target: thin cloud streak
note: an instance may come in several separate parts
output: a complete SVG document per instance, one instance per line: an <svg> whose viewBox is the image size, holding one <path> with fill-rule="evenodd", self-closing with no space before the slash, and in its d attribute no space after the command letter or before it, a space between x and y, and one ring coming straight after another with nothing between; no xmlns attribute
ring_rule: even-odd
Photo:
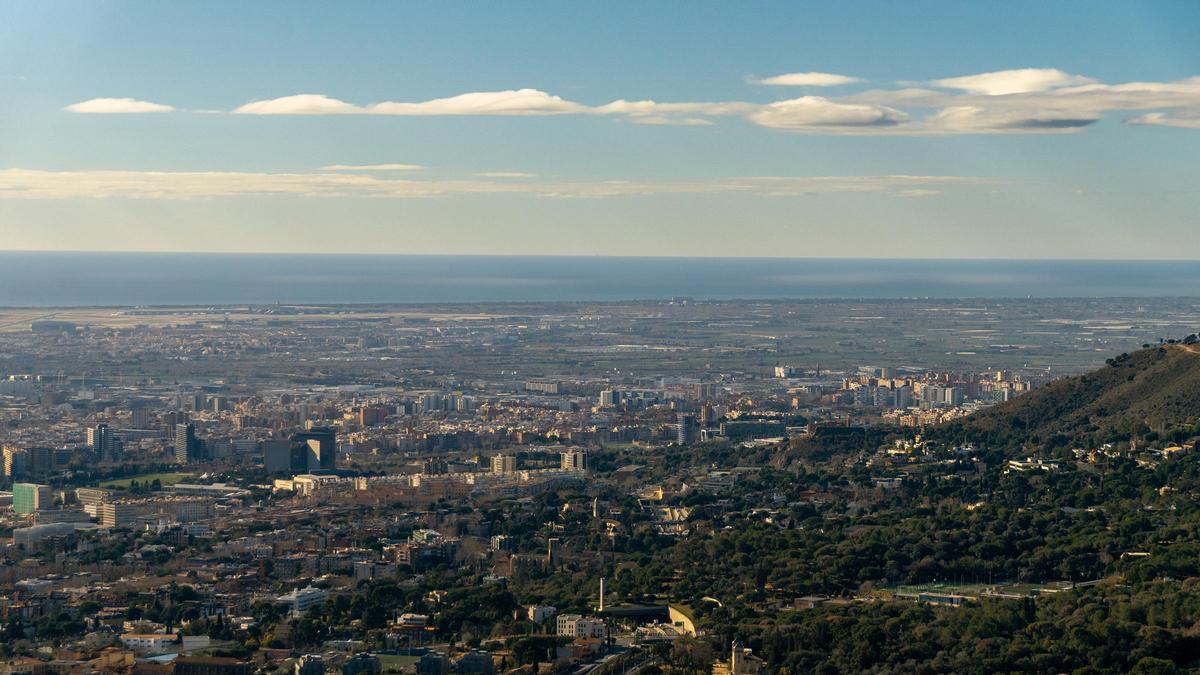
<svg viewBox="0 0 1200 675"><path fill-rule="evenodd" d="M783 74L761 79L751 79L750 83L771 86L800 86L825 87L852 84L862 82L861 78L822 72L797 72Z"/></svg>
<svg viewBox="0 0 1200 675"><path fill-rule="evenodd" d="M384 163L382 164L358 165L337 164L324 166L320 169L327 171L361 171L368 172L419 171L425 169L424 166L416 164L394 163Z"/></svg>
<svg viewBox="0 0 1200 675"><path fill-rule="evenodd" d="M330 198L435 198L466 195L524 195L538 197L583 198L631 197L676 194L732 193L766 197L798 197L807 195L839 193L873 193L906 197L933 196L946 187L983 185L992 182L978 177L897 175L867 176L764 176L694 181L586 181L552 182L464 179L430 180L401 179L356 173L173 172L104 170L84 171L56 171L9 169L0 171L0 199L24 199L117 198L179 200L248 196L284 196Z"/></svg>

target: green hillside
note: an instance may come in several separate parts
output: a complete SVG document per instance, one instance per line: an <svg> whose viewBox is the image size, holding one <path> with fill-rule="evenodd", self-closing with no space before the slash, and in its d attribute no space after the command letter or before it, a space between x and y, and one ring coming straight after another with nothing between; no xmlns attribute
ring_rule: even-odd
<svg viewBox="0 0 1200 675"><path fill-rule="evenodd" d="M1141 441L1184 440L1200 432L1200 351L1193 345L1172 344L1148 348L1110 360L1106 366L1085 375L1059 380L1014 400L985 410L934 431L939 436L984 444L993 449L1014 450L1033 448L1043 450L1076 446L1094 447L1107 442L1127 441L1136 435Z"/></svg>

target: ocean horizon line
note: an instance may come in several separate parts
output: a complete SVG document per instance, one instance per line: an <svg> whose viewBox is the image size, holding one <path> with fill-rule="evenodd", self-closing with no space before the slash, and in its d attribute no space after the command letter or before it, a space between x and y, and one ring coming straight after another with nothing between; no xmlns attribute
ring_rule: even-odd
<svg viewBox="0 0 1200 675"><path fill-rule="evenodd" d="M962 299L1200 297L1200 261L942 259L542 256L385 254L339 254L156 252L0 252L0 307L96 307L273 304L408 304L595 301L650 301L684 297L700 300L873 299Z"/></svg>
<svg viewBox="0 0 1200 675"><path fill-rule="evenodd" d="M940 257L882 256L795 256L681 255L593 254L551 253L447 253L308 251L241 251L127 250L123 249L101 250L79 249L0 249L0 255L24 254L43 255L119 255L216 256L244 257L255 256L282 257L387 257L442 258L578 259L649 260L816 261L867 261L932 262L1079 263L1200 263L1200 258L1110 258L1068 257L1026 258L977 256L969 257L947 256Z"/></svg>

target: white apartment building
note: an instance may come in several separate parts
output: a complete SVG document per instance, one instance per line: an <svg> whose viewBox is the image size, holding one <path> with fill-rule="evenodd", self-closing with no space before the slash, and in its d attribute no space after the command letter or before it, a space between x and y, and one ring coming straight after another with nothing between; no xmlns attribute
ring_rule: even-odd
<svg viewBox="0 0 1200 675"><path fill-rule="evenodd" d="M155 653L165 651L178 640L178 634L145 634L127 633L120 636L120 640L125 647L133 651L141 653Z"/></svg>
<svg viewBox="0 0 1200 675"><path fill-rule="evenodd" d="M564 637L581 638L601 638L605 636L606 628L604 621L597 618L584 617L577 614L565 614L559 616L557 620L557 634Z"/></svg>
<svg viewBox="0 0 1200 675"><path fill-rule="evenodd" d="M323 604L328 596L324 590L309 586L278 597L276 602L288 606L291 615L303 615L309 608Z"/></svg>
<svg viewBox="0 0 1200 675"><path fill-rule="evenodd" d="M531 605L526 607L528 619L536 623L539 623L554 616L557 612L556 608L552 606L535 605Z"/></svg>

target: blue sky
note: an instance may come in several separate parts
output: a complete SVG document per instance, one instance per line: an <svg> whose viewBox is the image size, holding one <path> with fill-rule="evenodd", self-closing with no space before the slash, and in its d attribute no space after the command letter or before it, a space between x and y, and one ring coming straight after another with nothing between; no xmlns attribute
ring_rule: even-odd
<svg viewBox="0 0 1200 675"><path fill-rule="evenodd" d="M1196 3L319 3L292 2L130 3L42 2L0 4L0 249L58 249L749 256L1196 258L1200 207L1200 4Z"/></svg>

